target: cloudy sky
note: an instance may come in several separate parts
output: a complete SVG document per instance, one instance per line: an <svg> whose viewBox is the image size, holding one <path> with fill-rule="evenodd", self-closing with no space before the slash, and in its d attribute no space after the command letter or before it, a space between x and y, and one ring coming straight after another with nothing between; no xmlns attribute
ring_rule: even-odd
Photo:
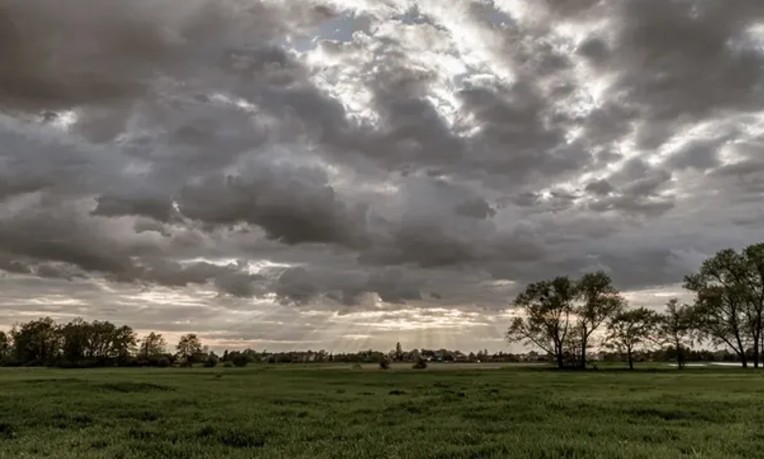
<svg viewBox="0 0 764 459"><path fill-rule="evenodd" d="M601 269L607 271L635 305L659 305L680 292L681 278L716 250L764 241L764 3L759 0L261 0L68 0L6 0L0 10L0 329L34 317L105 319L163 333L170 339L191 330L215 348L358 350L362 348L433 347L500 350L512 296L528 281Z"/></svg>

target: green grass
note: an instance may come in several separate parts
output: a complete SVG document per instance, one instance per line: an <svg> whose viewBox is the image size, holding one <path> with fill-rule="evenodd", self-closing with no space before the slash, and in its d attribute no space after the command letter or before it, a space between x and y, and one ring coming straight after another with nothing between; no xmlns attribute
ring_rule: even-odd
<svg viewBox="0 0 764 459"><path fill-rule="evenodd" d="M518 367L499 369L442 366L418 372L398 368L385 372L372 368L287 366L254 366L242 369L108 369L90 370L0 369L0 457L105 458L220 458L224 457L309 458L590 458L659 457L747 458L764 456L764 372L718 369L564 372Z"/></svg>

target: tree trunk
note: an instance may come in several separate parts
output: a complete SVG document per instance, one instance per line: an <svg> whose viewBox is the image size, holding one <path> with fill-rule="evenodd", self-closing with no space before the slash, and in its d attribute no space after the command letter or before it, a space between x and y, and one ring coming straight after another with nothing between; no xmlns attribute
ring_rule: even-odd
<svg viewBox="0 0 764 459"><path fill-rule="evenodd" d="M632 370L634 369L633 362L633 358L632 351L630 348L627 352L627 354L629 369Z"/></svg>
<svg viewBox="0 0 764 459"><path fill-rule="evenodd" d="M742 343L742 341L739 335L739 333L736 333L735 336L738 346L738 350L739 349L738 353L741 359L743 369L744 368L748 368L748 364L747 359L745 346Z"/></svg>
<svg viewBox="0 0 764 459"><path fill-rule="evenodd" d="M759 342L760 338L758 335L754 337L753 350L753 360L754 368L758 368L759 366L760 351L759 346Z"/></svg>
<svg viewBox="0 0 764 459"><path fill-rule="evenodd" d="M555 355L558 368L558 369L562 369L564 368L564 364L562 346L561 344L555 344Z"/></svg>
<svg viewBox="0 0 764 459"><path fill-rule="evenodd" d="M586 368L586 355L587 343L587 339L584 335L582 338L581 351L581 355L580 368L583 370L587 369Z"/></svg>
<svg viewBox="0 0 764 459"><path fill-rule="evenodd" d="M677 339L675 343L676 354L678 369L681 370L684 368L684 356L683 354L681 345Z"/></svg>

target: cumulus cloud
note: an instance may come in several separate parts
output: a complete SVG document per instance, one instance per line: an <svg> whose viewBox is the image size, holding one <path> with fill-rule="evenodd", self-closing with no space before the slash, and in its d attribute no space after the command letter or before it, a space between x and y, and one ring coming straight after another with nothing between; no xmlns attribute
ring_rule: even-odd
<svg viewBox="0 0 764 459"><path fill-rule="evenodd" d="M346 208L328 182L328 177L324 171L307 167L284 164L270 164L261 160L242 167L235 175L216 175L201 178L198 183L187 184L177 195L179 212L190 218L214 225L218 224L229 225L239 222L250 223L262 227L269 237L290 244L315 242L355 245L363 234L363 212L354 212Z"/></svg>
<svg viewBox="0 0 764 459"><path fill-rule="evenodd" d="M449 318L442 308L498 313L522 284L543 277L605 268L629 291L674 285L712 251L759 241L764 193L764 8L760 1L640 0L617 2L586 1L476 0L447 4L433 0L348 1L72 0L64 10L53 0L4 2L0 11L0 270L6 274L0 304L15 304L31 283L64 299L89 284L88 305L100 297L130 305L130 288L180 298L191 293L207 299L192 306L198 320L209 320L216 301L244 308L261 319L274 310L311 323L311 313L330 321L383 312L427 323L424 310ZM169 330L176 310L158 296L144 298L155 319ZM215 324L220 339L240 339L241 333L222 322ZM308 331L302 330L281 340L309 340ZM55 312L66 314L66 301L56 300ZM89 313L72 305L69 313Z"/></svg>

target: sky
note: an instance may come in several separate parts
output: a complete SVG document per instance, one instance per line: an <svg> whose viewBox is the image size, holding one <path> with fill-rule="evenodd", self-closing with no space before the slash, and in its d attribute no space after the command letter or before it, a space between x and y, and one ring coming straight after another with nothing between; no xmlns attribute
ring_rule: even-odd
<svg viewBox="0 0 764 459"><path fill-rule="evenodd" d="M68 0L11 0L0 3L0 303L0 329L44 315L65 321L77 317L131 325L140 333L159 331L171 342L181 334L195 331L212 349L252 347L261 350L325 349L336 352L402 347L512 350L502 340L512 314L511 300L528 282L604 269L634 306L661 307L671 296L686 297L681 280L717 250L764 241L764 3L759 0L299 0Z"/></svg>

